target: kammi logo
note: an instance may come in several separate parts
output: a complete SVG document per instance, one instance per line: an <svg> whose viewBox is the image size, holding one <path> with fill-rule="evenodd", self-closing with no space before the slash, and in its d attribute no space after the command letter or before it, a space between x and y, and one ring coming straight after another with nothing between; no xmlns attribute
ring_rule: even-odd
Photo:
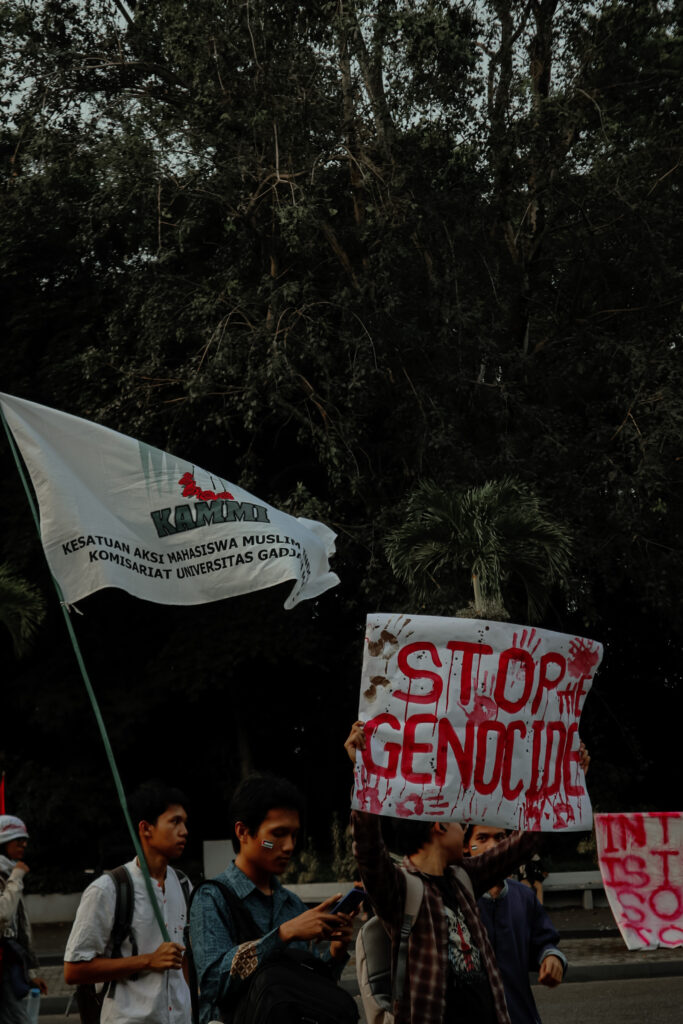
<svg viewBox="0 0 683 1024"><path fill-rule="evenodd" d="M242 521L249 523L270 523L266 507L248 502L241 502L216 498L217 500L199 501L192 505L187 504L177 505L174 509L166 508L155 510L150 513L159 538L215 524Z"/></svg>
<svg viewBox="0 0 683 1024"><path fill-rule="evenodd" d="M196 483L194 476L190 473L186 472L177 483L183 487L182 493L183 497L192 497L204 501L209 501L217 499L221 499L234 500L233 495L226 490L215 492L212 490L202 490Z"/></svg>

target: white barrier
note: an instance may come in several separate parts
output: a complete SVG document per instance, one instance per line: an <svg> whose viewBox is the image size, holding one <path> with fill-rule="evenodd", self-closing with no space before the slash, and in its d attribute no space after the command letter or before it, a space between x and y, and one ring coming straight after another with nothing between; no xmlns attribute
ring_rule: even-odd
<svg viewBox="0 0 683 1024"><path fill-rule="evenodd" d="M38 925L65 923L69 923L73 921L80 901L81 893L74 893L70 894L27 894L24 899L30 921L33 926Z"/></svg>

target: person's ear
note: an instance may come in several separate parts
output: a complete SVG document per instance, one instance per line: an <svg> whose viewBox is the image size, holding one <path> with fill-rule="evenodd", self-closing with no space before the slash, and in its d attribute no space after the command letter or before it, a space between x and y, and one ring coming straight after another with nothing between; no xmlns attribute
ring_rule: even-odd
<svg viewBox="0 0 683 1024"><path fill-rule="evenodd" d="M234 827L236 835L241 845L245 841L250 834L248 826L242 821L236 822Z"/></svg>
<svg viewBox="0 0 683 1024"><path fill-rule="evenodd" d="M138 825L138 832L141 838L149 838L151 835L153 826L148 822L144 820L141 820Z"/></svg>

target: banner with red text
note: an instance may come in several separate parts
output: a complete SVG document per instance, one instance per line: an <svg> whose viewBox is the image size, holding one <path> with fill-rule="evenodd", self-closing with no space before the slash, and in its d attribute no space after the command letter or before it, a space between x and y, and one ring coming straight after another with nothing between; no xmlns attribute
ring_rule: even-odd
<svg viewBox="0 0 683 1024"><path fill-rule="evenodd" d="M676 947L683 945L683 812L648 812L644 813L596 814L595 819L597 845L603 882L611 909L628 948L632 950Z"/></svg>
<svg viewBox="0 0 683 1024"><path fill-rule="evenodd" d="M140 598L169 605L198 604L266 588L288 580L296 581L284 605L289 609L305 598L314 598L339 582L327 561L334 550L335 534L320 522L291 516L278 510L238 486L170 454L95 423L1 393L0 405L30 474L39 504L41 537L48 562L68 604L106 587L118 587Z"/></svg>
<svg viewBox="0 0 683 1024"><path fill-rule="evenodd" d="M578 765L579 721L583 705L602 657L602 646L595 641L536 628L491 621L378 613L367 617L359 716L366 724L366 748L357 758L353 807L379 814L430 820L461 820L529 830L590 829L593 816L582 770Z"/></svg>

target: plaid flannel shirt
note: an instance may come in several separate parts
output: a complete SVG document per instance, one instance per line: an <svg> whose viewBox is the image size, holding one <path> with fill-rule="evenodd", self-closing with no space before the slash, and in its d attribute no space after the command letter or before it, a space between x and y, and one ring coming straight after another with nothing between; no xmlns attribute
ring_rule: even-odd
<svg viewBox="0 0 683 1024"><path fill-rule="evenodd" d="M420 876L425 884L423 900L409 940L406 987L395 1024L444 1024L448 963L448 926L442 898L438 888L406 858L403 867ZM377 914L386 926L391 937L393 962L395 966L405 902L405 879L402 870L394 864L382 840L379 816L353 810L351 815L354 841L354 851L363 881ZM477 898L503 878L535 848L537 837L534 833L515 833L490 851L475 858L464 859L461 865L470 875ZM458 880L453 869L447 869L458 902L471 933L473 941L479 949L491 985L498 1024L510 1024L502 981L488 937L480 918L476 902Z"/></svg>

